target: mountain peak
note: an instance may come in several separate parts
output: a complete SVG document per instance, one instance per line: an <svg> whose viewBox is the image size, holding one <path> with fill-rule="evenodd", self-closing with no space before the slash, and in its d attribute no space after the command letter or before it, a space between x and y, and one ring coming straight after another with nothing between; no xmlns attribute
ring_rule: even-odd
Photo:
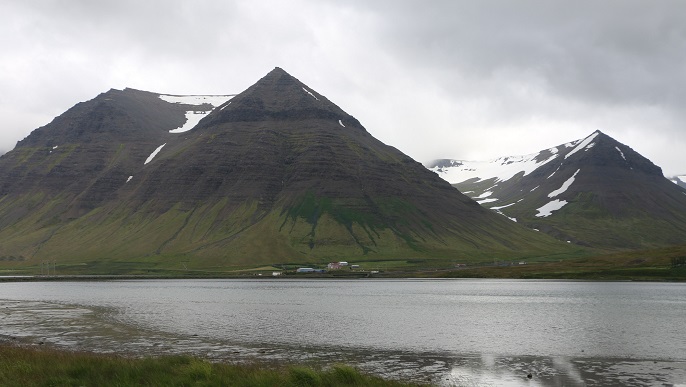
<svg viewBox="0 0 686 387"><path fill-rule="evenodd" d="M631 148L597 129L586 137L532 154L523 156L510 156L482 162L447 160L437 160L430 168L481 204L518 222L564 240L583 245L615 247L639 247L653 244L664 245L684 242L686 219L682 214L686 205L684 193L663 177L660 168ZM622 224L615 230L608 229L604 224Z"/></svg>
<svg viewBox="0 0 686 387"><path fill-rule="evenodd" d="M247 91L253 88L272 89L272 91L279 91L283 92L291 88L295 88L304 87L305 85L280 67L276 67L268 73L247 90Z"/></svg>
<svg viewBox="0 0 686 387"><path fill-rule="evenodd" d="M283 75L291 76L290 74L280 67L276 66L273 70L269 72L266 76Z"/></svg>
<svg viewBox="0 0 686 387"><path fill-rule="evenodd" d="M585 165L589 165L606 167L611 165L620 168L662 177L662 172L661 168L628 146L618 141L597 129L594 133L582 140L577 141L575 147L565 155L565 159L569 158L573 155L577 160Z"/></svg>
<svg viewBox="0 0 686 387"><path fill-rule="evenodd" d="M595 137L595 142L602 141L609 141L615 143L617 144L615 145L624 145L609 135L605 133L600 130L595 130L592 134L587 137L587 138L591 137Z"/></svg>
<svg viewBox="0 0 686 387"><path fill-rule="evenodd" d="M271 120L297 121L308 119L330 120L343 128L353 127L364 130L361 124L354 118L332 102L279 67L276 67L257 82L235 97L228 103L209 116L205 124L210 125L232 122L249 122Z"/></svg>
<svg viewBox="0 0 686 387"><path fill-rule="evenodd" d="M27 254L32 259L82 260L92 255L111 260L120 257L158 257L164 263L174 259L223 265L281 262L322 262L374 255L382 259L462 257L491 253L500 256L541 255L570 249L551 239L526 230L481 207L398 150L372 137L356 120L326 98L278 67L274 69L245 91L217 105L208 101L194 111L196 99L190 96L114 90L69 110L30 138L37 140L0 158L0 256ZM184 129L191 116L203 116L188 134L179 135L175 128ZM70 240L91 241L94 249L83 249L83 244L63 243Z"/></svg>

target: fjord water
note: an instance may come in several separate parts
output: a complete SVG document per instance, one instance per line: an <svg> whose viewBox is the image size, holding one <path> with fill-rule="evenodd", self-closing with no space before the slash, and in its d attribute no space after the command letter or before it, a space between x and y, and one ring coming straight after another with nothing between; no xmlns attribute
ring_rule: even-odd
<svg viewBox="0 0 686 387"><path fill-rule="evenodd" d="M682 331L686 312L686 283L583 282L498 280L305 280L267 279L263 280L190 280L0 283L0 306L3 312L0 332L5 338L14 337L29 342L38 340L58 346L102 352L125 352L138 354L191 353L219 360L250 361L291 361L318 365L339 362L353 363L363 370L392 377L452 385L676 385L686 383L686 337Z"/></svg>

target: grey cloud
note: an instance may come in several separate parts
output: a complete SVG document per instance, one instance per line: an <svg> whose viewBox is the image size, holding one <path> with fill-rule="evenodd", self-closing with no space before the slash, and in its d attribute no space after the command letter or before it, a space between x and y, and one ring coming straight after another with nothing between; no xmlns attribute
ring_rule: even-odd
<svg viewBox="0 0 686 387"><path fill-rule="evenodd" d="M429 70L433 69L446 73L446 69L480 79L491 77L503 69L534 73L542 78L551 93L574 98L611 103L668 104L681 105L685 98L683 84L686 79L686 30L683 16L686 12L686 3L675 1L571 1L454 1L421 3L416 1L389 2L364 2L385 18L384 43L390 45L404 59Z"/></svg>
<svg viewBox="0 0 686 387"><path fill-rule="evenodd" d="M561 125L550 125L550 131L570 132L570 126L577 127L573 132L547 136L551 140L577 135L600 128L615 133L620 138L641 129L654 137L643 141L644 150L657 162L663 161L656 137L669 137L686 146L686 134L684 130L686 94L686 25L683 21L686 10L686 2L621 0L601 1L485 1L395 1L355 2L356 6L378 16L380 21L376 40L399 61L404 62L408 75L425 78L452 96L456 114L468 109L471 100L485 100L489 107L485 113L490 124L482 130L492 138L507 137L506 132L517 126L523 138L544 146L539 132L521 128L528 122L557 122ZM456 133L447 133L456 142L454 154L468 153L474 144L465 144ZM453 131L469 131L470 122L457 122ZM677 156L672 156L667 171L678 169Z"/></svg>
<svg viewBox="0 0 686 387"><path fill-rule="evenodd" d="M0 125L0 149L69 108L110 88L130 87L169 93L231 93L243 90L275 66L281 66L361 120L372 134L421 161L433 158L497 156L506 153L532 152L587 135L599 127L620 140L638 142L635 148L668 170L686 172L680 155L686 146L684 102L686 98L686 24L680 20L686 12L686 2L621 0L595 1L390 0L198 1L159 0L143 1L38 0L34 2L0 1L0 36L12 38L0 40L0 113L5 118Z"/></svg>

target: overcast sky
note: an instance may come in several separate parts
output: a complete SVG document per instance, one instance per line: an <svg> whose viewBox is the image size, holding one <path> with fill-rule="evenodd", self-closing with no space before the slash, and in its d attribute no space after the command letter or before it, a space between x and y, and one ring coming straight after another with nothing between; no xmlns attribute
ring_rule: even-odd
<svg viewBox="0 0 686 387"><path fill-rule="evenodd" d="M666 175L686 173L686 1L645 0L563 1L513 1L291 0L287 1L83 0L0 0L0 150L8 150L32 131L79 102L89 100L104 91L128 87L169 94L231 94L241 92L278 65L359 119L372 135L422 162L438 158L482 160L508 155L528 154L586 136L598 129L638 151L663 168Z"/></svg>

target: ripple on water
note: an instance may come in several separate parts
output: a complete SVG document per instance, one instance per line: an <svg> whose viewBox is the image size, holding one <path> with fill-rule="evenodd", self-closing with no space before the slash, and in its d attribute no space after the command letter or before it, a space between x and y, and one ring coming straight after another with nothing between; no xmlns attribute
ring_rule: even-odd
<svg viewBox="0 0 686 387"><path fill-rule="evenodd" d="M232 304L223 311L225 293L212 295L200 305L182 306L187 315L178 319L178 300L170 296L163 300L159 310L151 314L145 301L130 308L109 298L93 307L60 302L0 300L0 336L7 338L14 337L26 343L44 342L55 347L110 353L122 353L136 356L187 353L218 361L237 362L295 362L318 366L339 363L354 364L364 371L389 377L448 386L466 385L481 386L613 386L672 385L686 381L686 363L678 360L653 360L598 356L589 343L607 344L612 349L636 351L633 345L638 331L627 323L619 324L618 329L626 331L626 337L617 340L607 325L615 323L611 318L596 315L604 308L593 300L590 311L576 298L569 302L569 309L560 316L545 316L547 306L566 301L564 297L536 295L537 285L525 283L524 292L529 298L508 295L499 301L499 289L488 285L472 298L484 301L484 307L465 298L451 296L456 305L442 305L438 296L430 292L414 301L408 299L407 288L396 288L399 294L380 286L383 302L391 303L394 297L402 297L405 304L398 306L377 304L376 294L365 288L341 288L335 291L351 293L345 296L338 294L330 305L310 307L318 295L332 285L317 283L316 292L308 282L302 285L306 291L301 299L293 301L298 295L290 285L278 283L282 296L265 297L264 285L250 282L244 290L241 284L219 282L230 294L243 291L240 307ZM518 329L532 337L530 344L544 348L569 348L569 356L514 356L513 345L522 345L510 338ZM405 327L402 321L413 309L421 307L424 302L433 310ZM510 302L527 305L526 314L519 309L504 314L499 311L508 297ZM377 335L356 341L350 335L358 326ZM249 308L262 298L270 299L254 313L239 313L240 308ZM252 324L268 333L261 341L244 328ZM584 330L580 324L563 325L567 319L583 319L595 318ZM133 298L148 284L125 283ZM505 342L502 353L480 353L485 344L497 349L499 342ZM512 326L500 323L492 316L497 313L514 321ZM679 316L679 300L671 300L669 313ZM207 307L221 312L205 320L203 312ZM444 287L453 284L443 282L434 292L448 292ZM660 345L655 344L647 353L660 353ZM214 289L213 282L205 282L205 292ZM412 340L421 341L425 347L406 344ZM378 327L374 328L382 316L391 316ZM634 300L623 300L618 305L633 305ZM155 283L153 287L165 289L165 283ZM170 284L185 291L184 287L175 282ZM283 324L287 324L288 331L282 335ZM435 327L426 325L436 319ZM535 319L548 318L543 324ZM459 348L450 351L435 348ZM346 297L353 297L355 302L348 302ZM378 345L385 340L386 348ZM393 333L398 328L403 334Z"/></svg>

